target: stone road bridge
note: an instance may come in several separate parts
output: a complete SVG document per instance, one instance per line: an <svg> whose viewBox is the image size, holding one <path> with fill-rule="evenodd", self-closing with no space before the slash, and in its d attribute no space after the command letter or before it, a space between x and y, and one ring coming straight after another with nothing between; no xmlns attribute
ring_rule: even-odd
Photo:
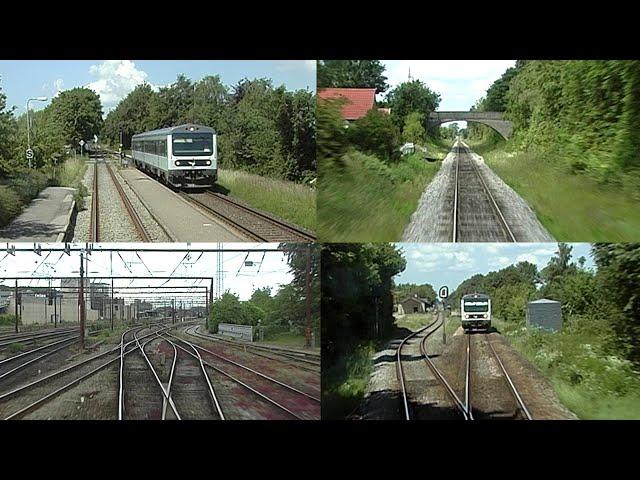
<svg viewBox="0 0 640 480"><path fill-rule="evenodd" d="M513 126L512 122L503 118L503 112L488 112L466 111L441 111L429 113L428 122L435 125L455 121L462 121L482 123L496 130L503 138L508 139L511 135L513 130Z"/></svg>

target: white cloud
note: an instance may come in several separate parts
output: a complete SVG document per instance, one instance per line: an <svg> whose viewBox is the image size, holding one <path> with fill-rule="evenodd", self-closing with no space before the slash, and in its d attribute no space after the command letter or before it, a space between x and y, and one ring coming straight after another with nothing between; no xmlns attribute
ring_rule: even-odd
<svg viewBox="0 0 640 480"><path fill-rule="evenodd" d="M86 86L95 91L100 97L105 110L112 108L139 85L146 81L148 83L148 76L146 72L137 68L134 62L129 60L107 60L100 64L90 66L89 73L93 76L98 78ZM157 87L152 86L155 90Z"/></svg>
<svg viewBox="0 0 640 480"><path fill-rule="evenodd" d="M440 110L468 110L480 97L484 96L488 87L503 74L505 70L516 63L512 60L405 60L395 61L382 61L386 68L386 75L392 88L407 80L410 68L412 78L421 80L442 96Z"/></svg>

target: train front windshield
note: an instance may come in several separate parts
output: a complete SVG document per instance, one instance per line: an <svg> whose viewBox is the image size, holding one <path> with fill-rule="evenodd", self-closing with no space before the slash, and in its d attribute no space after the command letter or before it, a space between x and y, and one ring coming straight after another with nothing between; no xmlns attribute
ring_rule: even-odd
<svg viewBox="0 0 640 480"><path fill-rule="evenodd" d="M173 133L173 155L176 156L210 156L213 152L213 134L209 133Z"/></svg>
<svg viewBox="0 0 640 480"><path fill-rule="evenodd" d="M489 306L488 301L483 301L474 300L470 301L464 301L464 312L488 312Z"/></svg>

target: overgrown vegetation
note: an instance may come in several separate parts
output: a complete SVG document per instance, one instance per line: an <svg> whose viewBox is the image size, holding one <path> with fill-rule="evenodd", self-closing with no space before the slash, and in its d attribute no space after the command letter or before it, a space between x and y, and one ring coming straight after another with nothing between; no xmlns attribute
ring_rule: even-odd
<svg viewBox="0 0 640 480"><path fill-rule="evenodd" d="M238 295L227 292L213 302L207 325L209 332L217 333L219 324L224 323L258 326L263 330L265 340L278 340L290 334L300 337L305 334L306 322L306 270L307 248L298 244L281 244L282 247L288 248L287 259L294 278L290 284L282 286L274 295L269 287L254 290L249 300L241 301ZM317 245L311 245L311 301L312 329L317 338L320 322L319 297L320 293L320 253ZM259 331L255 328L255 339L259 339Z"/></svg>
<svg viewBox="0 0 640 480"><path fill-rule="evenodd" d="M229 191L229 195L239 198L254 207L268 211L282 218L313 231L316 229L316 197L315 190L306 185L287 181L264 177L237 170L220 170L218 184Z"/></svg>
<svg viewBox="0 0 640 480"><path fill-rule="evenodd" d="M317 108L319 141L317 150L319 174L318 210L319 238L332 241L391 241L399 239L424 190L440 167L440 162L427 161L427 159L444 158L448 149L439 138L430 136L421 123L430 110L436 108L439 97L420 82L411 82L410 86L403 83L389 94L392 116L387 115L373 108L363 117L353 122L346 128L340 111L345 99L320 100ZM415 154L401 156L400 149L403 138L418 145ZM405 114L394 113L396 107Z"/></svg>
<svg viewBox="0 0 640 480"><path fill-rule="evenodd" d="M14 326L15 324L15 315L13 314L0 314L0 326ZM18 323L19 325L22 323L20 318Z"/></svg>
<svg viewBox="0 0 640 480"><path fill-rule="evenodd" d="M485 275L478 274L464 281L447 300L455 309L463 294L475 292L488 293L492 299L492 308L498 328L510 339L511 343L535 364L552 382L561 400L581 418L640 418L639 403L632 403L640 399L640 295L638 287L640 278L640 244L594 244L591 250L598 270L586 269L584 257L572 262L571 246L560 242L558 249L545 268L540 271L532 263L522 262ZM547 333L525 328L525 309L528 301L547 298L562 302L563 327L561 332Z"/></svg>
<svg viewBox="0 0 640 480"><path fill-rule="evenodd" d="M592 241L636 240L640 229L640 217L632 205L640 199L640 135L637 128L640 112L640 61L595 61L574 60L570 61L519 61L489 88L486 97L477 102L475 109L483 111L503 111L506 117L514 123L513 137L506 143L487 126L469 123L467 135L471 141L484 143L484 154L488 164L510 185L533 206L541 221L558 239Z"/></svg>
<svg viewBox="0 0 640 480"><path fill-rule="evenodd" d="M323 244L322 249L322 329L322 352L323 364L322 387L323 418L344 418L361 402L371 369L371 354L391 335L393 323L392 277L405 269L406 263L400 250L390 244L378 243L352 244Z"/></svg>

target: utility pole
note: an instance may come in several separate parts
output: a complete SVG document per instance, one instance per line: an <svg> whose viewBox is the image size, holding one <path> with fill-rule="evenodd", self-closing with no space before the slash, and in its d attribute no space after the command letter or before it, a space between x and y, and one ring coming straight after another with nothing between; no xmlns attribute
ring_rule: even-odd
<svg viewBox="0 0 640 480"><path fill-rule="evenodd" d="M54 311L54 328L57 328L57 297L55 287L52 293L53 297Z"/></svg>
<svg viewBox="0 0 640 480"><path fill-rule="evenodd" d="M18 326L19 310L18 303L19 299L18 286L18 280L16 280L15 283L15 333L18 333Z"/></svg>
<svg viewBox="0 0 640 480"><path fill-rule="evenodd" d="M305 348L311 348L312 323L311 312L311 244L309 244L307 248L306 263L306 271L305 290L306 316L305 341Z"/></svg>
<svg viewBox="0 0 640 480"><path fill-rule="evenodd" d="M114 327L113 312L114 292L114 281L112 277L111 280L111 307L110 311L111 317L111 330L112 332Z"/></svg>
<svg viewBox="0 0 640 480"><path fill-rule="evenodd" d="M80 322L80 349L84 351L85 331L85 315L84 292L84 260L83 251L80 254L80 276L79 295L78 302L79 300Z"/></svg>

